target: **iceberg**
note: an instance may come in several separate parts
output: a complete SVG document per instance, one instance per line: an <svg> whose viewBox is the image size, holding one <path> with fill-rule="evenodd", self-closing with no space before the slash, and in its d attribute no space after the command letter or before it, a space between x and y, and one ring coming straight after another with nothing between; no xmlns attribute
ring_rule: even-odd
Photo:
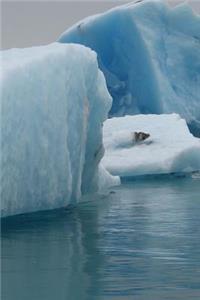
<svg viewBox="0 0 200 300"><path fill-rule="evenodd" d="M83 44L93 49L98 55L98 61L100 68L104 73L109 91L113 98L113 104L110 112L110 116L118 116L140 114L147 114L178 113L186 120L191 132L196 136L200 136L200 17L193 12L191 7L185 3L172 8L163 1L159 0L148 0L146 1L136 1L113 9L105 13L94 16L81 21L65 32L61 35L58 41L62 43L78 43Z"/></svg>
<svg viewBox="0 0 200 300"><path fill-rule="evenodd" d="M102 144L102 125L110 109L112 100L107 90L104 77L98 66L95 52L81 45L63 45L58 42L50 45L23 49L13 49L1 52L1 65L2 69L0 81L1 87L1 195L2 202L1 207L2 217L16 214L63 207L75 203L80 200L81 196L98 191L99 187L118 182L118 178L112 178L101 166L99 171L99 164L104 152Z"/></svg>
<svg viewBox="0 0 200 300"><path fill-rule="evenodd" d="M132 177L137 176L158 174L185 173L195 172L200 170L200 139L193 136L189 131L185 120L176 114L164 114L162 115L141 115L120 117L109 119L104 123L104 138L105 154L102 161L103 166L113 175L116 175L122 177ZM134 132L142 132L140 131L149 133L150 137L144 141L136 142L134 138Z"/></svg>

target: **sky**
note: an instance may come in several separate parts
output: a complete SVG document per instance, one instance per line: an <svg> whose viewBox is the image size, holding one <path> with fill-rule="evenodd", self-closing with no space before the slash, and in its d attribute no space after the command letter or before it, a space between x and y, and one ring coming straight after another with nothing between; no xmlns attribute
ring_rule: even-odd
<svg viewBox="0 0 200 300"><path fill-rule="evenodd" d="M132 1L111 0L113 1L105 0L92 0L88 1L82 0L76 1L40 0L34 1L28 0L24 1L12 0L1 0L1 8L0 12L1 16L1 49L5 49L19 47L27 47L47 44L56 41L62 32L75 23L83 18L94 14L103 12L111 8ZM195 11L200 12L200 0L189 0L190 3ZM175 5L185 0L169 0Z"/></svg>

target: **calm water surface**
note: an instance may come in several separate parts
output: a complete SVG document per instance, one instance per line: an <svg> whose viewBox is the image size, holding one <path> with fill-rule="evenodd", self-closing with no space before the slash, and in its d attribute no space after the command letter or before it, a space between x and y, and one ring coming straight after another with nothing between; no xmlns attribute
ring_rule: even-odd
<svg viewBox="0 0 200 300"><path fill-rule="evenodd" d="M171 178L140 180L122 184L122 186L113 189L109 196L101 197L92 201L83 203L74 209L62 210L39 213L5 219L2 225L2 300L104 300L111 299L124 300L128 299L141 300L172 300L181 299L187 300L200 299L200 178L196 178Z"/></svg>

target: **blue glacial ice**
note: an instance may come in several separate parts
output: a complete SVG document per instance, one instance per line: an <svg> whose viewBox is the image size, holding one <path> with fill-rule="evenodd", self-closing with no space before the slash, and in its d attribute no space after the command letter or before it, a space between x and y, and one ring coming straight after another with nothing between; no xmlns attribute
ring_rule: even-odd
<svg viewBox="0 0 200 300"><path fill-rule="evenodd" d="M112 175L116 175L122 177L130 177L146 175L180 173L184 174L194 172L200 170L200 139L193 136L189 131L186 122L176 114L167 114L157 115L142 115L119 117L108 119L104 125L104 138L105 154L102 161L104 166ZM140 142L136 142L134 138L134 132L142 132L150 133L150 138Z"/></svg>
<svg viewBox="0 0 200 300"><path fill-rule="evenodd" d="M104 77L98 66L95 52L81 45L64 45L57 43L46 46L29 48L25 49L14 49L1 52L1 63L2 69L0 81L2 89L1 98L1 177L2 217L15 214L62 207L78 201L83 194L96 192L98 188L118 182L117 178L113 179L101 166L99 171L99 163L103 155L102 138L102 125L110 109L112 100L107 90Z"/></svg>
<svg viewBox="0 0 200 300"><path fill-rule="evenodd" d="M99 65L105 76L109 91L113 98L113 104L110 113L111 116L122 116L126 114L171 113L175 112L181 115L187 122L192 133L200 137L200 16L195 15L189 5L185 4L180 5L174 8L169 7L164 1L155 1L149 0L138 3L132 3L115 8L105 13L88 18L80 22L68 30L60 36L59 41L63 43L67 43L71 42L84 44L97 52Z"/></svg>

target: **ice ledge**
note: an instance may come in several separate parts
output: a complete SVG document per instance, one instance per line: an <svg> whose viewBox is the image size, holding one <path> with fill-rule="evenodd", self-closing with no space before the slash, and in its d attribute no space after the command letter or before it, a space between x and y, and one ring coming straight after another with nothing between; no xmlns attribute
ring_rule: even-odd
<svg viewBox="0 0 200 300"><path fill-rule="evenodd" d="M161 115L146 115L128 116L117 118L108 119L104 124L104 137L105 155L102 161L105 168L113 175L117 175L121 177L126 177L156 174L181 173L186 173L200 170L200 139L194 137L189 131L185 121L178 114L165 114ZM150 133L150 138L140 143L136 143L133 141L131 132L141 131Z"/></svg>

